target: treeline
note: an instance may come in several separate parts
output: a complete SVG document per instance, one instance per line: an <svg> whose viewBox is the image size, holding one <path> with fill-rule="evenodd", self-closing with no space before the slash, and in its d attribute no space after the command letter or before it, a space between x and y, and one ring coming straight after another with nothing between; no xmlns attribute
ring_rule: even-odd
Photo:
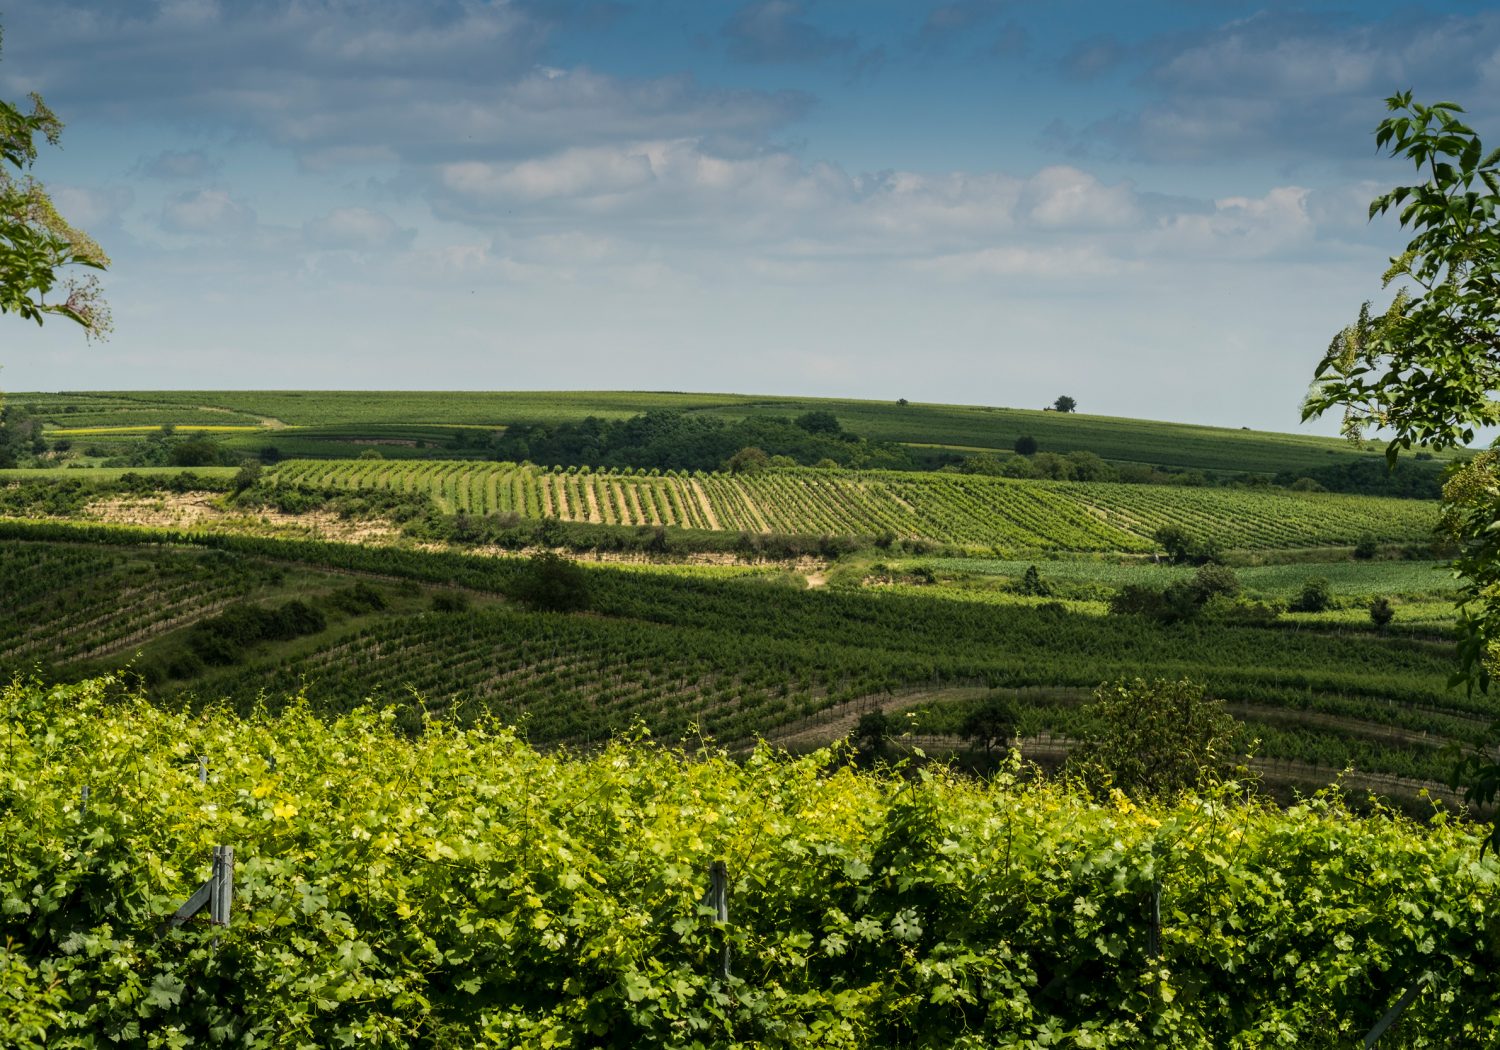
<svg viewBox="0 0 1500 1050"><path fill-rule="evenodd" d="M587 466L699 470L752 470L765 465L831 465L864 469L914 469L912 458L902 445L871 442L845 430L832 413L815 410L796 417L754 417L737 421L660 409L620 421L591 417L576 423L516 425L489 439L486 449L495 460L534 463L547 466Z"/></svg>
<svg viewBox="0 0 1500 1050"><path fill-rule="evenodd" d="M1110 462L1092 451L1077 450L1069 452L1034 451L1004 457L986 453L942 457L938 471L995 476L1015 479L1125 483L1196 487L1285 488L1295 491L1320 491L1414 499L1441 499L1444 467L1430 459L1400 459L1392 469L1382 460L1361 460L1274 474L1188 470L1143 464ZM934 466L929 458L924 466Z"/></svg>

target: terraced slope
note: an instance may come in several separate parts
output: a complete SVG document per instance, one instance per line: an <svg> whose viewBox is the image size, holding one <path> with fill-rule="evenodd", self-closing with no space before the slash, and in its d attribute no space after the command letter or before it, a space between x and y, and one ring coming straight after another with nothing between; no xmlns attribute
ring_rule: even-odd
<svg viewBox="0 0 1500 1050"><path fill-rule="evenodd" d="M307 460L283 463L272 474L276 484L425 493L446 513L501 514L626 526L660 525L733 532L899 537L979 550L1149 551L1157 528L1172 524L1227 548L1290 548L1350 544L1366 533L1386 542L1421 542L1429 539L1436 520L1435 506L1418 501L1313 493L1132 485L1035 482L942 474L797 470L746 475L553 472L513 464Z"/></svg>

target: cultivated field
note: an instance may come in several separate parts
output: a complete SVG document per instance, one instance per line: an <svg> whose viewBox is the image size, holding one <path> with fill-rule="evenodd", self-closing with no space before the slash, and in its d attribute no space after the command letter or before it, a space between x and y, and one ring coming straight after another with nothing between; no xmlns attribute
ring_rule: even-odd
<svg viewBox="0 0 1500 1050"><path fill-rule="evenodd" d="M1331 494L1135 485L1025 482L975 476L823 470L774 471L757 474L555 471L515 465L450 462L400 463L360 460L347 462L301 461L280 464L271 475L275 484L424 494L446 514L502 514L624 526L665 525L712 531L852 536L891 536L979 550L1151 551L1155 530L1170 525L1228 548L1292 548L1352 544L1367 533L1386 543L1429 542L1437 517L1432 503Z"/></svg>

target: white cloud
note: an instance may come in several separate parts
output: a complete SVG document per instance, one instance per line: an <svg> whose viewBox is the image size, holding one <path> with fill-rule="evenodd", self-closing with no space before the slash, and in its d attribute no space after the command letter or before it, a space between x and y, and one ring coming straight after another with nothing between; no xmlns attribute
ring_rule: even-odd
<svg viewBox="0 0 1500 1050"><path fill-rule="evenodd" d="M47 189L60 214L70 223L85 230L89 230L115 222L134 201L135 192L128 187L91 188L67 185L50 185Z"/></svg>
<svg viewBox="0 0 1500 1050"><path fill-rule="evenodd" d="M326 215L306 222L303 227L304 239L317 248L367 250L391 247L403 247L410 244L415 234L414 229L402 229L390 218L382 213L361 207L347 207L334 210Z"/></svg>
<svg viewBox="0 0 1500 1050"><path fill-rule="evenodd" d="M252 208L232 198L228 191L220 189L201 189L175 195L167 201L163 208L161 222L163 228L171 232L204 235L227 235L251 229L256 225L256 214Z"/></svg>
<svg viewBox="0 0 1500 1050"><path fill-rule="evenodd" d="M1230 197L1213 202L1212 210L1201 213L1179 213L1166 218L1144 244L1149 252L1171 257L1246 258L1266 257L1304 245L1314 236L1315 229L1307 207L1309 190L1294 186L1275 187L1260 197Z"/></svg>

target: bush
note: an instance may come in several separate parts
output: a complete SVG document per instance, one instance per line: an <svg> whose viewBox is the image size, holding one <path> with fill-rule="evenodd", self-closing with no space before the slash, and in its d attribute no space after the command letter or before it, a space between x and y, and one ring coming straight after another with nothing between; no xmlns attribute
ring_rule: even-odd
<svg viewBox="0 0 1500 1050"><path fill-rule="evenodd" d="M1361 536L1353 548L1353 557L1360 560L1369 560L1374 558L1378 552L1378 544L1374 535L1368 533Z"/></svg>
<svg viewBox="0 0 1500 1050"><path fill-rule="evenodd" d="M1289 611L1314 613L1328 610L1336 607L1331 593L1329 580L1317 576L1306 581L1298 595L1288 605Z"/></svg>
<svg viewBox="0 0 1500 1050"><path fill-rule="evenodd" d="M1068 764L1097 796L1113 787L1136 798L1161 798L1207 788L1217 781L1227 761L1237 725L1220 701L1207 698L1204 685L1188 680L1145 680L1137 678L1100 685L1085 713L1087 721L1083 743L1070 756Z"/></svg>
<svg viewBox="0 0 1500 1050"><path fill-rule="evenodd" d="M1385 597L1376 597L1369 606L1369 615L1372 622L1375 626L1382 628L1389 624L1394 619L1395 611L1389 599Z"/></svg>
<svg viewBox="0 0 1500 1050"><path fill-rule="evenodd" d="M1052 596L1053 588L1041 578L1038 568L1034 565L1030 565L1026 570L1020 583L1017 587L1017 593L1024 595L1042 597Z"/></svg>
<svg viewBox="0 0 1500 1050"><path fill-rule="evenodd" d="M531 557L511 583L508 596L534 611L567 612L586 610L590 603L589 582L586 570L573 562L549 551Z"/></svg>
<svg viewBox="0 0 1500 1050"><path fill-rule="evenodd" d="M432 595L431 604L433 611L443 613L460 613L468 610L470 604L468 596L462 592L452 591L440 591Z"/></svg>
<svg viewBox="0 0 1500 1050"><path fill-rule="evenodd" d="M1211 562L1200 566L1194 575L1192 584L1200 603L1205 603L1216 597L1233 598L1240 593L1240 583L1233 570L1221 564Z"/></svg>
<svg viewBox="0 0 1500 1050"><path fill-rule="evenodd" d="M382 593L363 581L359 581L351 588L335 593L330 600L335 607L351 615L360 615L386 609L388 604Z"/></svg>
<svg viewBox="0 0 1500 1050"><path fill-rule="evenodd" d="M1200 612L1203 604L1198 591L1191 581L1178 581L1161 590L1144 585L1126 584L1109 600L1109 612L1114 615L1142 615L1164 624L1176 623L1195 618Z"/></svg>
<svg viewBox="0 0 1500 1050"><path fill-rule="evenodd" d="M1032 435L1021 435L1014 442L1013 448L1016 453L1023 456L1029 456L1037 452L1039 446L1037 441Z"/></svg>

